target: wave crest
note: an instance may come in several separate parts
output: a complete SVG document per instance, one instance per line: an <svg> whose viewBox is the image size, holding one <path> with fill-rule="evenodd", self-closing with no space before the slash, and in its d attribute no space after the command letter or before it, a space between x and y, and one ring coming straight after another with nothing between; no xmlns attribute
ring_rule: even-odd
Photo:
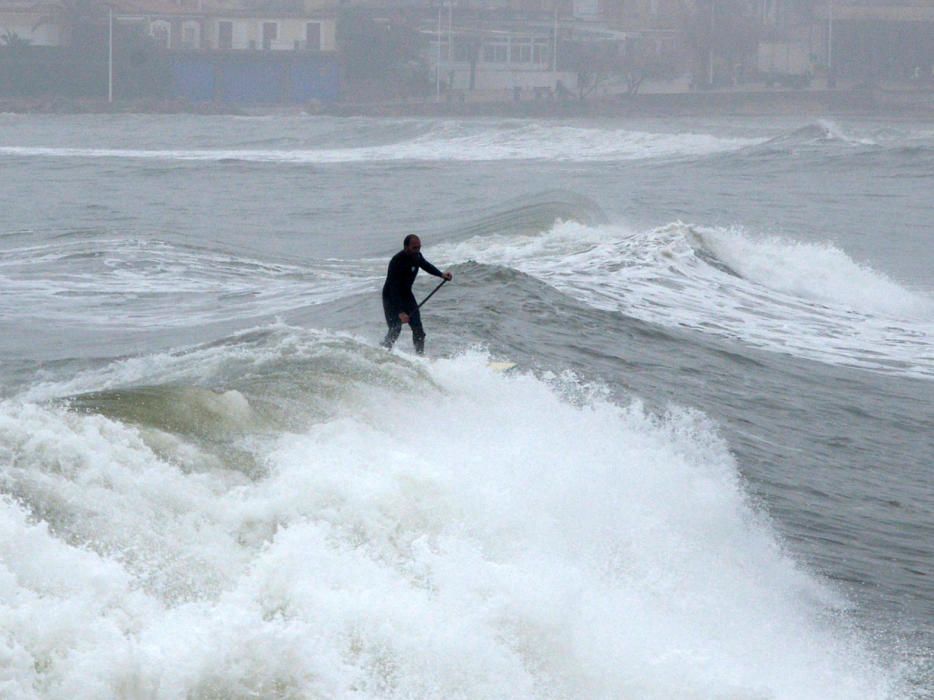
<svg viewBox="0 0 934 700"><path fill-rule="evenodd" d="M641 232L621 225L589 226L563 221L543 234L493 235L438 247L448 260L507 265L539 279L589 305L669 327L682 327L739 341L748 345L835 364L920 376L934 376L934 364L930 353L934 303L928 294L905 289L878 272L856 263L833 245L796 243L775 238L759 238L737 230L695 227L679 222Z"/></svg>

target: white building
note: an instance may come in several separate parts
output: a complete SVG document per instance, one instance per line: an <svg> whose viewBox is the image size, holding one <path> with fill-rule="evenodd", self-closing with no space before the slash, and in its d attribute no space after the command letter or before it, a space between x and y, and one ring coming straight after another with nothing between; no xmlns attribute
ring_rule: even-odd
<svg viewBox="0 0 934 700"><path fill-rule="evenodd" d="M457 26L456 17L441 17L440 26L431 31L427 59L431 70L439 85L456 92L526 91L533 95L542 96L553 93L561 85L570 90L576 89L577 73L557 70L555 27L491 28L475 29Z"/></svg>
<svg viewBox="0 0 934 700"><path fill-rule="evenodd" d="M261 7L253 9L245 3L223 2L204 0L115 0L115 11L120 22L142 24L146 32L165 48L174 49L291 51L296 50L320 52L336 52L336 12L332 9L314 7L306 9L304 5L287 5L280 9Z"/></svg>
<svg viewBox="0 0 934 700"><path fill-rule="evenodd" d="M219 14L206 20L205 27L204 47L225 50L302 50L332 52L336 50L336 17L296 17L263 15L247 16L240 14Z"/></svg>

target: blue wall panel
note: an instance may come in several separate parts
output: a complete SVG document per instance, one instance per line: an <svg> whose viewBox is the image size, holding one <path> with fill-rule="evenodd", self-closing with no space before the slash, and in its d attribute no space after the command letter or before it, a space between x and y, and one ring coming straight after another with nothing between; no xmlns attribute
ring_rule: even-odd
<svg viewBox="0 0 934 700"><path fill-rule="evenodd" d="M185 99L194 102L209 101L213 100L214 90L214 65L195 56L181 56L172 62L172 73L173 97Z"/></svg>
<svg viewBox="0 0 934 700"><path fill-rule="evenodd" d="M337 99L339 95L339 70L336 61L325 62L319 61L296 61L292 67L291 79L292 87L291 97L293 102L305 102L313 100L328 101Z"/></svg>
<svg viewBox="0 0 934 700"><path fill-rule="evenodd" d="M330 101L338 98L340 90L340 67L336 56L296 52L267 52L224 53L196 52L174 55L173 60L173 96L195 102L218 101L236 104L268 104L301 103L313 100Z"/></svg>
<svg viewBox="0 0 934 700"><path fill-rule="evenodd" d="M219 77L218 98L223 101L238 104L276 104L284 101L282 88L285 72L282 63L265 60L259 61L237 60L222 63Z"/></svg>

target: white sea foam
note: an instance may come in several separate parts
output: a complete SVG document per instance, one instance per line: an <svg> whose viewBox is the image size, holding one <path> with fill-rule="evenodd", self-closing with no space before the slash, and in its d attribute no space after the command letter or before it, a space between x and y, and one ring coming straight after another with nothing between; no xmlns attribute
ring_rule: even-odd
<svg viewBox="0 0 934 700"><path fill-rule="evenodd" d="M749 508L730 453L701 415L675 410L663 419L598 399L571 403L562 397L572 378L505 377L486 368L487 357L473 354L421 365L432 381L387 387L379 381L351 388L334 417L253 447L269 466L268 477L250 482L237 472L170 464L154 454L135 429L95 415L76 414L17 400L0 403L0 484L18 500L0 500L0 689L6 698L194 697L519 698L883 698L892 692L891 681L855 638L828 615L841 601L786 557L768 525ZM399 363L372 366L373 375L404 369Z"/></svg>
<svg viewBox="0 0 934 700"><path fill-rule="evenodd" d="M718 259L747 279L771 289L801 298L884 315L893 318L931 319L934 315L934 304L929 296L907 289L867 265L856 262L842 250L831 243L803 243L775 236L752 237L739 230L696 228L695 234Z"/></svg>
<svg viewBox="0 0 934 700"><path fill-rule="evenodd" d="M606 160L629 160L647 158L693 156L736 150L752 144L761 143L761 139L733 138L701 133L656 133L610 128L592 128L544 125L530 125L507 129L494 125L454 123L440 126L427 133L394 143L367 147L306 149L138 149L95 147L0 146L0 155L36 158L104 158L147 159L165 161L220 161L233 160L276 163L330 163L409 160L416 161L558 160L581 161Z"/></svg>
<svg viewBox="0 0 934 700"><path fill-rule="evenodd" d="M824 131L825 138L851 145L868 146L872 146L877 145L876 141L868 138L862 138L854 135L834 121L829 119L818 119L816 125Z"/></svg>
<svg viewBox="0 0 934 700"><path fill-rule="evenodd" d="M472 260L511 266L534 276L594 307L621 312L660 325L691 328L763 348L825 362L921 376L934 376L934 302L929 293L907 289L878 272L851 259L842 250L829 244L805 244L775 237L758 237L736 230L696 227L680 223L640 232L618 225L594 227L572 222L559 223L543 234L488 236L438 248L435 256L450 261Z"/></svg>

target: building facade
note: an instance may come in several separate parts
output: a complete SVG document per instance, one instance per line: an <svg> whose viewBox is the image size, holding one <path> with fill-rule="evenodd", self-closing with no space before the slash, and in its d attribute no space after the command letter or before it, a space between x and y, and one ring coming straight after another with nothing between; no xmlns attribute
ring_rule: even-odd
<svg viewBox="0 0 934 700"><path fill-rule="evenodd" d="M901 2L867 2L863 0L831 0L815 6L815 18L825 37L822 57L834 77L869 82L881 81L929 85L934 84L934 0L905 0Z"/></svg>
<svg viewBox="0 0 934 700"><path fill-rule="evenodd" d="M336 100L340 94L340 70L336 38L337 14L333 4L314 0L255 3L229 0L114 0L114 19L123 26L134 27L167 55L170 68L169 96L195 102L222 102L236 104L297 104L306 102Z"/></svg>

